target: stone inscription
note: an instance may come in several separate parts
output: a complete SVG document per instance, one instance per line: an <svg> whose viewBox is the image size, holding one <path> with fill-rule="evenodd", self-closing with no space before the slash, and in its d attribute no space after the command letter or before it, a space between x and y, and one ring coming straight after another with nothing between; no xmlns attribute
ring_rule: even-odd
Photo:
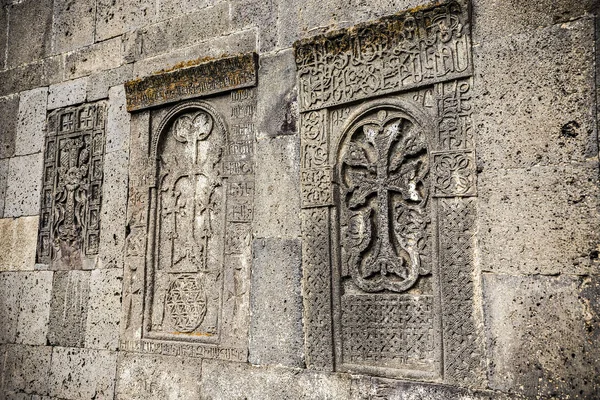
<svg viewBox="0 0 600 400"><path fill-rule="evenodd" d="M120 350L125 351L175 356L219 359L228 361L247 362L247 349L227 348L193 344L154 341L150 340L144 340L134 341L122 340L120 343Z"/></svg>
<svg viewBox="0 0 600 400"><path fill-rule="evenodd" d="M429 8L422 8L383 18L376 22L363 24L356 27L301 41L295 45L300 102L301 111L312 110L396 91L403 90L470 75L472 71L470 35L466 8L458 2L450 2Z"/></svg>
<svg viewBox="0 0 600 400"><path fill-rule="evenodd" d="M37 262L51 265L53 269L80 269L94 264L94 256L98 254L100 231L100 214L103 174L103 164L105 137L105 122L106 104L101 102L58 110L48 115L44 159L44 169L41 200L41 212L37 256Z"/></svg>
<svg viewBox="0 0 600 400"><path fill-rule="evenodd" d="M195 97L202 96L229 90L248 87L256 85L257 68L256 55L252 53L211 61L196 66L128 82L125 85L127 96L127 111L134 111Z"/></svg>

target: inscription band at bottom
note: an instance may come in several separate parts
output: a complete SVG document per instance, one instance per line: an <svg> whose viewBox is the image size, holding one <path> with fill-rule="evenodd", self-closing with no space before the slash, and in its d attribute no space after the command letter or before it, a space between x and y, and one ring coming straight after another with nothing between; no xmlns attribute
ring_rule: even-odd
<svg viewBox="0 0 600 400"><path fill-rule="evenodd" d="M120 350L125 351L174 356L184 356L198 358L206 358L232 361L247 362L247 349L218 347L185 343L170 343L143 339L141 340L122 340L120 343Z"/></svg>

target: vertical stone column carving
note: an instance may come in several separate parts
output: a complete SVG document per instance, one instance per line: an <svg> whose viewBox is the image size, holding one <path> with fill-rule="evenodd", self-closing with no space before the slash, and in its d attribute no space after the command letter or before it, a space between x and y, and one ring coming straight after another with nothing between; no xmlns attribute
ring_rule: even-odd
<svg viewBox="0 0 600 400"><path fill-rule="evenodd" d="M399 378L411 378L469 385L479 382L481 353L474 316L473 268L476 177L471 115L472 64L468 2L450 1L385 17L373 22L295 43L301 115L301 186L303 214L303 256L306 354L308 368L368 373Z"/></svg>

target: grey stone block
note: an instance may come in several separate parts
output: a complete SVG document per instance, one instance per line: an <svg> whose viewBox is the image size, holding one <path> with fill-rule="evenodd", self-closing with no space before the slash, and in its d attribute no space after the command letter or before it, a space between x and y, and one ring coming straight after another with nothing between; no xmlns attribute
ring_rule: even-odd
<svg viewBox="0 0 600 400"><path fill-rule="evenodd" d="M161 21L167 19L204 8L212 6L220 0L161 0L158 7L158 17Z"/></svg>
<svg viewBox="0 0 600 400"><path fill-rule="evenodd" d="M554 165L585 161L592 157L596 157L598 152L595 116L594 83L594 23L592 19L586 18L570 23L562 24L509 37L486 41L473 48L476 69L474 109L475 136L479 167L487 168L514 168L538 165Z"/></svg>
<svg viewBox="0 0 600 400"><path fill-rule="evenodd" d="M100 260L99 268L122 268L123 264L123 256L125 241L126 210L127 204L128 182L128 152L121 150L105 154L104 161L104 179L102 190L101 223L99 252Z"/></svg>
<svg viewBox="0 0 600 400"><path fill-rule="evenodd" d="M300 162L299 137L295 135L258 140L256 144L256 165L255 202L253 226L254 237L270 237L295 238L301 236L300 205L300 185L299 168ZM282 193L285 197L285 201L282 201Z"/></svg>
<svg viewBox="0 0 600 400"><path fill-rule="evenodd" d="M85 334L89 296L90 271L58 271L54 273L48 334L48 341L50 345L58 346L79 347L83 347L85 340Z"/></svg>
<svg viewBox="0 0 600 400"><path fill-rule="evenodd" d="M516 276L483 274L483 299L486 333L489 356L489 372L490 388L522 394L530 398L592 398L600 392L600 350L596 344L598 339L598 310L599 283L597 278L585 278L573 276Z"/></svg>
<svg viewBox="0 0 600 400"><path fill-rule="evenodd" d="M4 55L6 54L6 50L8 34L8 18L7 11L6 7L0 7L0 55ZM6 67L6 62L5 55L0 58L0 70L4 70Z"/></svg>
<svg viewBox="0 0 600 400"><path fill-rule="evenodd" d="M133 73L135 77L144 77L162 70L170 69L178 65L185 64L192 60L196 60L206 57L212 57L217 58L224 54L229 55L234 55L256 51L256 30L246 30L241 32L233 33L229 35L216 38L212 38L198 44L174 50L168 53L135 62Z"/></svg>
<svg viewBox="0 0 600 400"><path fill-rule="evenodd" d="M39 219L36 215L30 217L8 218L0 219L0 271L30 271L34 269L37 240L38 225Z"/></svg>
<svg viewBox="0 0 600 400"><path fill-rule="evenodd" d="M48 93L48 87L43 87L19 93L20 95L18 118L16 132L15 155L19 156L24 155L41 152L44 146L44 134Z"/></svg>
<svg viewBox="0 0 600 400"><path fill-rule="evenodd" d="M268 400L291 399L350 399L351 380L350 375L306 372L306 370L298 370L269 367L255 367L248 364L231 363L214 360L204 360L202 367L201 390L200 400Z"/></svg>
<svg viewBox="0 0 600 400"><path fill-rule="evenodd" d="M48 110L64 107L85 102L88 78L81 78L53 85L49 86Z"/></svg>
<svg viewBox="0 0 600 400"><path fill-rule="evenodd" d="M219 36L229 32L229 6L225 1L212 7L207 8L146 27L137 32L135 41L139 47L136 55L136 59L149 57L168 52L174 48L188 46L200 42L209 38ZM209 25L205 21L210 21Z"/></svg>
<svg viewBox="0 0 600 400"><path fill-rule="evenodd" d="M52 355L52 362L49 383L49 394L54 397L76 400L92 399L101 400L112 400L114 396L115 377L117 356L114 352L99 350L81 349L54 347Z"/></svg>
<svg viewBox="0 0 600 400"><path fill-rule="evenodd" d="M105 153L109 153L115 151L129 151L130 121L130 114L127 112L125 90L123 85L113 87L109 89L109 99L108 112L106 126Z"/></svg>
<svg viewBox="0 0 600 400"><path fill-rule="evenodd" d="M0 321L3 321L0 325L0 343L14 343L16 335L22 283L21 283L22 275L16 272L0 272L0 293L3 293L0 297Z"/></svg>
<svg viewBox="0 0 600 400"><path fill-rule="evenodd" d="M52 27L53 0L28 0L20 2L14 2L8 6L9 16L8 26L9 26L8 34L7 67L12 68L22 64L30 63L43 58L50 52L51 43L50 38Z"/></svg>
<svg viewBox="0 0 600 400"><path fill-rule="evenodd" d="M481 268L486 271L513 274L521 273L534 274L538 273L547 274L574 273L579 274L598 273L598 244L600 239L597 227L600 219L599 208L598 165L596 161L583 164L574 164L561 167L541 167L483 172L479 176L480 219L478 236L480 245Z"/></svg>
<svg viewBox="0 0 600 400"><path fill-rule="evenodd" d="M87 101L95 101L101 99L108 98L109 94L109 90L111 87L121 85L133 78L133 64L126 64L117 68L100 72L90 76L87 88Z"/></svg>
<svg viewBox="0 0 600 400"><path fill-rule="evenodd" d="M0 159L0 218L3 218L4 207L5 199L6 189L8 174L9 163L9 159Z"/></svg>
<svg viewBox="0 0 600 400"><path fill-rule="evenodd" d="M202 371L202 364L200 359L126 353L120 353L118 358L116 399L141 400L161 400L169 398L178 399L197 399L200 395L200 382Z"/></svg>
<svg viewBox="0 0 600 400"><path fill-rule="evenodd" d="M259 36L259 49L261 53L273 50L277 45L278 34L277 29L277 23L278 13L275 11L278 5L276 0L247 0L239 1L231 1L231 16L232 30L239 30L252 27L258 28Z"/></svg>
<svg viewBox="0 0 600 400"><path fill-rule="evenodd" d="M263 365L274 364L292 367L304 367L304 338L302 322L303 310L301 289L302 267L301 254L302 248L300 239L284 239L260 238L253 241L253 259L251 281L251 297L250 301L251 313L249 347L249 362L256 365Z"/></svg>
<svg viewBox="0 0 600 400"><path fill-rule="evenodd" d="M262 139L282 135L294 135L298 133L299 115L298 110L297 93L295 85L296 73L293 50L288 49L271 56L264 56L260 58L259 80L260 84L257 89L259 93L257 101L257 138Z"/></svg>
<svg viewBox="0 0 600 400"><path fill-rule="evenodd" d="M16 336L16 343L42 346L46 344L46 340L48 329L53 276L52 271L37 271L23 274L23 288L20 301L19 313Z"/></svg>
<svg viewBox="0 0 600 400"><path fill-rule="evenodd" d="M74 50L81 47L94 43L94 35L96 7L95 0L54 0L54 11L52 33L52 46L53 54L58 54Z"/></svg>
<svg viewBox="0 0 600 400"><path fill-rule="evenodd" d="M42 60L3 71L0 71L0 82L3 82L0 86L0 96L16 93L22 91L36 88L59 82L63 79L63 74L64 68L61 55L54 57L49 57Z"/></svg>
<svg viewBox="0 0 600 400"><path fill-rule="evenodd" d="M156 18L156 0L97 0L96 28L96 41L102 41L112 37L118 36L126 32L151 23L155 22Z"/></svg>
<svg viewBox="0 0 600 400"><path fill-rule="evenodd" d="M122 269L111 269L109 270L94 270L91 272L90 285L90 299L88 305L87 317L85 333L85 347L96 349L117 350L119 343L119 327L121 308L121 299L123 275Z"/></svg>
<svg viewBox="0 0 600 400"><path fill-rule="evenodd" d="M15 154L15 145L17 126L17 119L19 103L19 96L16 95L9 96L0 98L0 121L3 121L0 125L0 159L11 157Z"/></svg>
<svg viewBox="0 0 600 400"><path fill-rule="evenodd" d="M123 64L122 49L122 42L121 38L115 38L85 47L66 55L65 60L65 79L73 79L81 77L104 70L115 69Z"/></svg>
<svg viewBox="0 0 600 400"><path fill-rule="evenodd" d="M39 214L40 208L40 194L43 169L43 157L42 153L38 153L29 155L10 158L5 200L4 217L11 217L30 216Z"/></svg>
<svg viewBox="0 0 600 400"><path fill-rule="evenodd" d="M15 392L24 392L30 395L32 394L44 395L48 393L48 379L50 370L52 351L52 347L43 346L6 345L6 364L4 370L0 373L4 381L5 390Z"/></svg>
<svg viewBox="0 0 600 400"><path fill-rule="evenodd" d="M529 31L536 28L558 24L597 12L598 4L593 0L583 0L575 2L568 0L540 0L533 2L506 2L490 0L474 0L473 5L473 39L475 43L483 43L491 37L507 36Z"/></svg>

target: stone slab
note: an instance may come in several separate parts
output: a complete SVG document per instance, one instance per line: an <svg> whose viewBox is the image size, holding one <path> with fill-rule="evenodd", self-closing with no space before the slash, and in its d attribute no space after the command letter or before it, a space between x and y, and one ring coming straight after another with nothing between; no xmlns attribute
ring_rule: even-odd
<svg viewBox="0 0 600 400"><path fill-rule="evenodd" d="M3 71L0 71L0 80L3 84L0 87L0 96L11 94L26 90L32 89L51 84L57 83L63 79L63 67L62 56L49 57L42 60Z"/></svg>
<svg viewBox="0 0 600 400"><path fill-rule="evenodd" d="M49 379L49 394L58 398L77 400L91 399L100 400L112 400L114 396L115 377L117 356L114 352L98 350L53 347L51 371Z"/></svg>
<svg viewBox="0 0 600 400"><path fill-rule="evenodd" d="M122 268L123 264L123 252L125 244L126 228L126 215L128 184L128 151L120 150L105 154L104 159L104 181L102 187L101 223L99 253L99 262L98 267L103 268Z"/></svg>
<svg viewBox="0 0 600 400"><path fill-rule="evenodd" d="M168 53L145 59L135 62L133 74L136 78L144 77L162 71L170 70L182 66L189 65L190 61L198 60L201 57L219 58L224 55L229 56L257 51L257 35L255 29L233 33L229 35L210 39L194 45L172 50Z"/></svg>
<svg viewBox="0 0 600 400"><path fill-rule="evenodd" d="M85 333L89 300L90 271L57 271L54 273L48 333L48 343L53 346L76 347L82 347L85 342Z"/></svg>
<svg viewBox="0 0 600 400"><path fill-rule="evenodd" d="M198 10L215 5L219 0L161 0L158 6L158 18L161 20L167 19Z"/></svg>
<svg viewBox="0 0 600 400"><path fill-rule="evenodd" d="M238 1L231 1L231 20L232 30L240 30L254 27L258 29L259 37L259 49L261 53L269 52L276 48L278 40L277 21L279 13L275 11L278 6L277 0L248 0Z"/></svg>
<svg viewBox="0 0 600 400"><path fill-rule="evenodd" d="M22 274L15 272L0 272L0 293L3 293L0 297L0 321L4 321L0 326L0 343L15 343L20 304L20 300L22 284Z"/></svg>
<svg viewBox="0 0 600 400"><path fill-rule="evenodd" d="M86 98L86 94L88 78L80 78L49 86L48 110L51 110L72 105L83 103Z"/></svg>
<svg viewBox="0 0 600 400"><path fill-rule="evenodd" d="M16 343L41 346L45 345L47 337L53 277L52 271L36 271L23 274L23 288L20 301L16 338Z"/></svg>
<svg viewBox="0 0 600 400"><path fill-rule="evenodd" d="M304 338L302 321L303 315L303 307L301 290L302 268L301 252L302 248L300 239L286 239L261 238L253 240L253 261L252 265L250 306L252 313L250 324L249 353L249 362L254 365L280 365L300 368L304 366Z"/></svg>
<svg viewBox="0 0 600 400"><path fill-rule="evenodd" d="M598 155L594 90L594 21L588 17L572 22L498 39L487 39L479 45L473 47L474 62L477 66L474 87L475 91L473 102L474 109L475 137L479 168L515 168L542 165L554 165L585 161Z"/></svg>
<svg viewBox="0 0 600 400"><path fill-rule="evenodd" d="M0 159L5 158L12 157L15 153L17 125L17 119L19 103L19 95L16 95L9 96L0 98L0 121L3 121L0 125Z"/></svg>
<svg viewBox="0 0 600 400"><path fill-rule="evenodd" d="M99 71L117 68L123 64L122 49L122 42L121 38L115 38L81 48L74 52L70 53L65 56L65 79L73 79L96 73Z"/></svg>
<svg viewBox="0 0 600 400"><path fill-rule="evenodd" d="M114 151L129 151L130 122L130 115L127 111L126 98L125 90L123 85L118 85L109 89L109 100L106 125L105 148L105 153L110 153Z"/></svg>
<svg viewBox="0 0 600 400"><path fill-rule="evenodd" d="M190 67L127 82L125 86L127 97L127 110L131 112L155 106L200 96L249 87L256 85L257 79L257 57L255 53L246 54L209 61Z"/></svg>
<svg viewBox="0 0 600 400"><path fill-rule="evenodd" d="M0 272L5 271L30 271L34 269L37 243L37 237L39 218L38 216L29 216L25 217L0 219Z"/></svg>
<svg viewBox="0 0 600 400"><path fill-rule="evenodd" d="M43 157L42 153L35 153L30 155L14 157L10 159L5 200L4 213L4 217L11 217L30 216L39 214L40 210L40 195L43 167Z"/></svg>
<svg viewBox="0 0 600 400"><path fill-rule="evenodd" d="M121 315L121 299L123 277L123 273L122 269L101 270L97 269L91 272L90 282L89 297L85 334L85 347L94 349L117 350L119 342L119 327Z"/></svg>
<svg viewBox="0 0 600 400"><path fill-rule="evenodd" d="M96 6L95 1L89 0L54 0L54 10L52 32L52 46L53 54L58 54L74 50L81 47L94 43L94 38Z"/></svg>
<svg viewBox="0 0 600 400"><path fill-rule="evenodd" d="M8 171L9 165L9 159L0 159L0 218L3 218L4 207L5 201L5 197L7 186Z"/></svg>
<svg viewBox="0 0 600 400"><path fill-rule="evenodd" d="M600 217L600 194L598 184L598 162L590 162L585 164L574 164L558 167L535 167L528 169L514 169L482 172L478 177L480 202L479 212L480 216L478 239L480 247L481 268L485 271L513 274L561 274L595 274L599 272L598 257L600 234L597 228Z"/></svg>
<svg viewBox="0 0 600 400"><path fill-rule="evenodd" d="M133 64L129 63L121 66L120 67L100 72L90 75L87 87L87 101L95 101L100 99L109 98L109 89L115 86L121 85L133 78Z"/></svg>
<svg viewBox="0 0 600 400"><path fill-rule="evenodd" d="M101 41L118 36L126 32L156 21L156 0L97 0L96 27L95 31L96 41Z"/></svg>
<svg viewBox="0 0 600 400"><path fill-rule="evenodd" d="M118 359L116 395L116 399L141 400L188 399L198 399L200 395L200 383L202 372L202 362L198 359L151 355L143 355L121 352Z"/></svg>
<svg viewBox="0 0 600 400"><path fill-rule="evenodd" d="M0 372L2 378L4 382L5 390L15 392L23 392L30 395L33 394L43 395L48 393L48 383L52 354L52 347L43 346L6 345L6 364L4 370Z"/></svg>
<svg viewBox="0 0 600 400"><path fill-rule="evenodd" d="M597 278L570 276L516 276L483 274L483 301L487 342L490 361L488 374L491 388L524 395L530 398L593 398L600 390L600 350L597 345L599 324L598 315L599 282Z"/></svg>
<svg viewBox="0 0 600 400"><path fill-rule="evenodd" d="M0 70L6 69L6 51L8 36L8 15L6 7L0 7L0 55L4 55L4 57L0 57Z"/></svg>
<svg viewBox="0 0 600 400"><path fill-rule="evenodd" d="M292 136L282 136L275 138L258 140L256 144L256 152L261 156L256 158L255 206L254 210L253 231L255 237L269 237L296 238L301 235L300 204L300 141L298 135ZM282 201L282 194L286 200Z"/></svg>
<svg viewBox="0 0 600 400"><path fill-rule="evenodd" d="M27 0L29 1L14 2L8 6L9 14L8 27L9 25L8 38L7 61L7 67L12 68L24 64L39 60L43 58L50 53L51 45L50 34L52 26L53 0Z"/></svg>
<svg viewBox="0 0 600 400"><path fill-rule="evenodd" d="M18 117L16 130L15 153L18 156L41 152L44 146L44 134L48 93L48 87L40 88L22 92L20 94Z"/></svg>

